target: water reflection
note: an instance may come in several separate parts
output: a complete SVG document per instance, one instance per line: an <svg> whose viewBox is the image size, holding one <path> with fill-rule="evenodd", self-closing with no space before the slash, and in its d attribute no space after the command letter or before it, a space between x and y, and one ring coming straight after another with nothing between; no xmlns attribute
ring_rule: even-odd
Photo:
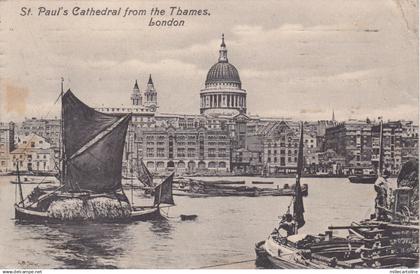
<svg viewBox="0 0 420 274"><path fill-rule="evenodd" d="M151 225L149 228L151 232L161 239L172 239L171 234L175 228L171 223L170 220L164 217L158 218L160 219L150 221Z"/></svg>
<svg viewBox="0 0 420 274"><path fill-rule="evenodd" d="M99 224L95 223L79 224L33 224L18 222L14 225L21 235L26 235L27 237L22 238L23 241L36 241L40 240L46 242L45 254L56 261L56 268L88 269L89 268L118 268L118 260L122 257L127 256L127 252L132 250L135 236L135 232L132 228L138 226L147 227L151 234L151 238L163 240L172 240L172 234L174 231L174 226L169 219L163 217L147 222L140 222L129 224Z"/></svg>
<svg viewBox="0 0 420 274"><path fill-rule="evenodd" d="M31 231L30 239L35 240L38 238L44 238L47 242L46 253L59 263L59 268L117 268L116 263L117 258L124 254L126 246L130 244L130 235L127 231L127 224L97 224L93 223L85 224L51 224L37 225L21 224L17 223L16 227L23 230L27 230L28 225Z"/></svg>

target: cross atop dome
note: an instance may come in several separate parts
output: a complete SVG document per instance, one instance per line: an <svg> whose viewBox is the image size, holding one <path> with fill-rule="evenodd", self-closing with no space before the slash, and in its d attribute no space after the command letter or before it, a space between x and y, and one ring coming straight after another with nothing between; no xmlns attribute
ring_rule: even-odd
<svg viewBox="0 0 420 274"><path fill-rule="evenodd" d="M221 42L219 53L219 57L218 61L221 62L228 62L227 53L227 51L224 39L224 35L222 32L222 44Z"/></svg>

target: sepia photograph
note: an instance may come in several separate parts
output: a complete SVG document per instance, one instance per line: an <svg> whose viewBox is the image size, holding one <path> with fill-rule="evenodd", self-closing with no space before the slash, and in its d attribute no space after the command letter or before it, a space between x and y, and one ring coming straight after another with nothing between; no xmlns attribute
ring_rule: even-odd
<svg viewBox="0 0 420 274"><path fill-rule="evenodd" d="M164 0L126 1L108 0L58 1L0 0L0 244L0 268L3 274L39 274L43 271L113 269L123 271L135 269L235 269L259 271L263 269L352 269L356 271L386 270L390 273L417 273L419 266L419 39L418 31L419 5L418 0L305 0L236 0L218 1Z"/></svg>

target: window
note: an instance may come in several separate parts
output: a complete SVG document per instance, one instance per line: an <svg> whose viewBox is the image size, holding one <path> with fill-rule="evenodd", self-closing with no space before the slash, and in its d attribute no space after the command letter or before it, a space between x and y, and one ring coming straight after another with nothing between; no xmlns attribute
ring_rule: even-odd
<svg viewBox="0 0 420 274"><path fill-rule="evenodd" d="M178 148L177 151L177 156L180 157L185 157L185 148Z"/></svg>
<svg viewBox="0 0 420 274"><path fill-rule="evenodd" d="M187 152L187 156L190 157L195 157L195 149L193 148L188 148Z"/></svg>
<svg viewBox="0 0 420 274"><path fill-rule="evenodd" d="M154 149L152 148L147 148L146 153L147 157L154 157Z"/></svg>
<svg viewBox="0 0 420 274"><path fill-rule="evenodd" d="M164 157L165 156L164 149L165 148L157 148L157 157Z"/></svg>
<svg viewBox="0 0 420 274"><path fill-rule="evenodd" d="M216 157L216 149L214 148L209 148L208 151L208 156L211 157Z"/></svg>

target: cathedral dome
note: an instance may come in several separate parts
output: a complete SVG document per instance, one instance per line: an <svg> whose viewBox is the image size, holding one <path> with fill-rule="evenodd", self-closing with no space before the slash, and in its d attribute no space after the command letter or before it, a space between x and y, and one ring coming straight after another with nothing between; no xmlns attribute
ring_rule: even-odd
<svg viewBox="0 0 420 274"><path fill-rule="evenodd" d="M222 42L220 46L218 62L211 67L207 74L205 82L205 87L200 92L200 113L208 115L236 115L240 113L246 113L246 90L242 89L242 86L238 71L235 66L229 63L227 55L227 50L223 33L222 36Z"/></svg>
<svg viewBox="0 0 420 274"><path fill-rule="evenodd" d="M207 77L205 83L206 85L216 83L230 83L241 84L241 83L238 71L234 66L226 61L219 61L219 62L213 65L210 69L207 74Z"/></svg>

